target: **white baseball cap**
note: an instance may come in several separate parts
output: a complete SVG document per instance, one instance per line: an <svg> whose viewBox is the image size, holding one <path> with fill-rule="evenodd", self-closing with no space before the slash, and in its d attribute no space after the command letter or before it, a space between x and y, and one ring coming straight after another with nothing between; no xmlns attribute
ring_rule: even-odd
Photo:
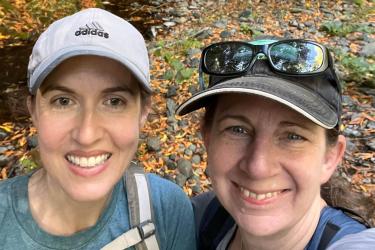
<svg viewBox="0 0 375 250"><path fill-rule="evenodd" d="M128 22L121 18L105 10L96 8L89 8L81 11L56 21L49 26L40 36L33 47L28 66L28 85L30 93L34 95L44 80L52 70L65 60L72 57L82 55L95 55L109 58L118 61L131 71L138 80L147 93L151 93L149 70L149 61L147 49L144 39L138 30Z"/></svg>

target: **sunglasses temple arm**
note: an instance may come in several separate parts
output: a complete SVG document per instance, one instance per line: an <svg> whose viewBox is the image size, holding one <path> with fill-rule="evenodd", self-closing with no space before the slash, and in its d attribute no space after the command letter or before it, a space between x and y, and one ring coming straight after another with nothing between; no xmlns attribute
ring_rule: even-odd
<svg viewBox="0 0 375 250"><path fill-rule="evenodd" d="M202 67L202 60L200 60L199 69L199 79L198 79L200 90L203 91L205 89L203 76Z"/></svg>

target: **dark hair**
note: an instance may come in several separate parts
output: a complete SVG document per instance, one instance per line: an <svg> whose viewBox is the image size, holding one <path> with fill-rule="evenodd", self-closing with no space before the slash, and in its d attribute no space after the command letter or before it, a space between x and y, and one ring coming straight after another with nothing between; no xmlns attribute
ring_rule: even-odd
<svg viewBox="0 0 375 250"><path fill-rule="evenodd" d="M205 112L202 118L201 125L202 123L201 131L206 131L210 129L212 125L213 120L217 105L217 96L213 96L209 101L209 105L205 106ZM326 141L328 146L333 146L337 144L338 138L340 134L338 126L334 127L336 128L330 129L325 129L326 135Z"/></svg>

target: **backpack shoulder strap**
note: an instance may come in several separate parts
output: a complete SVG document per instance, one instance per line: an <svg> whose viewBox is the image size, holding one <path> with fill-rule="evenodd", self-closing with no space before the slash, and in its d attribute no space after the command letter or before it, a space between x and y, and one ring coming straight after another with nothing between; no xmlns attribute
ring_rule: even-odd
<svg viewBox="0 0 375 250"><path fill-rule="evenodd" d="M322 210L318 225L312 238L309 243L307 249L316 249L321 250L325 249L330 245L341 238L346 235L360 232L367 228L362 224L350 217L343 213L343 211L336 209L327 206Z"/></svg>
<svg viewBox="0 0 375 250"><path fill-rule="evenodd" d="M118 237L113 241L108 244L102 249L107 250L124 249L133 246L138 250L159 250L158 242L156 238L151 199L150 197L148 181L144 172L135 162L131 162L123 178L125 191L127 195L130 223L131 229Z"/></svg>
<svg viewBox="0 0 375 250"><path fill-rule="evenodd" d="M193 207L194 212L196 231L197 237L198 239L199 227L202 220L207 207L210 203L215 197L215 194L211 191L209 192L205 192L197 195L191 198L191 202Z"/></svg>
<svg viewBox="0 0 375 250"><path fill-rule="evenodd" d="M198 195L195 199L195 196L192 201L195 214L196 212L196 223L199 242L198 243L198 249L215 249L219 244L228 231L232 228L235 223L233 219L227 211L222 207L220 203L213 193L211 193Z"/></svg>
<svg viewBox="0 0 375 250"><path fill-rule="evenodd" d="M336 225L329 222L328 222L325 227L320 241L318 246L318 250L322 250L326 249L328 245L331 241L332 239L337 233L340 229L340 227Z"/></svg>

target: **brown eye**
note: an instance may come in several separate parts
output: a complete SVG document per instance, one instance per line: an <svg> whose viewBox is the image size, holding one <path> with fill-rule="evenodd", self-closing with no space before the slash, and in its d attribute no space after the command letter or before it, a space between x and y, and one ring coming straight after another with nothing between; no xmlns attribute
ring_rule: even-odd
<svg viewBox="0 0 375 250"><path fill-rule="evenodd" d="M60 108L65 108L74 104L72 99L71 99L67 97L59 97L55 99L51 102L55 107Z"/></svg>
<svg viewBox="0 0 375 250"><path fill-rule="evenodd" d="M112 98L109 100L110 104L110 105L115 106L122 104L122 101L120 99L116 98Z"/></svg>
<svg viewBox="0 0 375 250"><path fill-rule="evenodd" d="M60 98L57 100L60 105L62 106L66 106L70 104L70 99L66 98Z"/></svg>
<svg viewBox="0 0 375 250"><path fill-rule="evenodd" d="M111 97L104 101L104 105L105 105L111 108L115 108L113 109L119 108L125 106L126 102L120 98L116 97Z"/></svg>

